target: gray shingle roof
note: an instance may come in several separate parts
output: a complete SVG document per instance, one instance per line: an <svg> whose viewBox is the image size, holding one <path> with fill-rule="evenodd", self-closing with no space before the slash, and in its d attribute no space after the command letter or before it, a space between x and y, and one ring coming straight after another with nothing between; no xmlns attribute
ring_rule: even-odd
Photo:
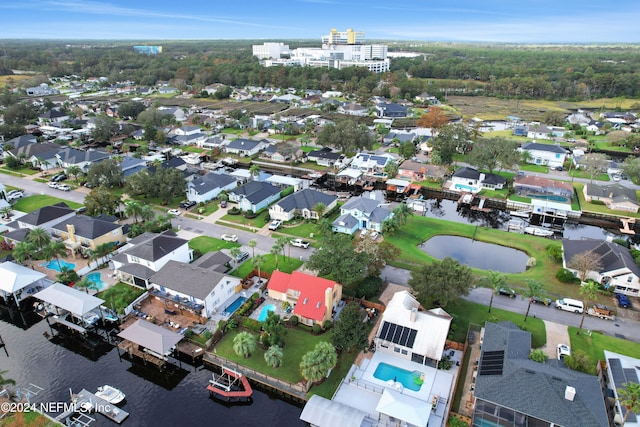
<svg viewBox="0 0 640 427"><path fill-rule="evenodd" d="M479 179L480 173L475 169L468 167L463 167L456 170L453 175L455 177L474 179L474 180Z"/></svg>
<svg viewBox="0 0 640 427"><path fill-rule="evenodd" d="M246 150L249 151L253 149L259 144L262 142L258 141L241 138L239 138L235 140L230 142L227 146L227 148L242 150Z"/></svg>
<svg viewBox="0 0 640 427"><path fill-rule="evenodd" d="M36 226L49 222L73 212L75 211L63 203L50 206L46 206L31 212L19 218L19 221L28 224Z"/></svg>
<svg viewBox="0 0 640 427"><path fill-rule="evenodd" d="M244 195L246 199L253 204L258 203L280 192L280 189L269 183L258 181L250 181L245 184L232 190L230 192L239 195Z"/></svg>
<svg viewBox="0 0 640 427"><path fill-rule="evenodd" d="M63 232L67 232L67 225L73 225L76 235L82 237L89 239L94 239L104 235L122 227L122 225L112 222L102 220L84 215L77 215L53 225L52 228Z"/></svg>
<svg viewBox="0 0 640 427"><path fill-rule="evenodd" d="M205 194L212 190L217 188L221 188L225 187L233 182L237 182L235 178L225 174L219 174L210 172L203 176L195 178L187 185L199 194Z"/></svg>
<svg viewBox="0 0 640 427"><path fill-rule="evenodd" d="M323 203L327 207L338 198L312 189L304 189L294 193L284 198L276 203L286 212L290 212L297 209L301 210L306 209L310 210L319 203Z"/></svg>
<svg viewBox="0 0 640 427"><path fill-rule="evenodd" d="M188 241L177 236L172 232L167 232L160 234L156 234L146 233L128 242L135 245L122 253L132 256L145 260L152 261L156 261L184 245L188 243Z"/></svg>
<svg viewBox="0 0 640 427"><path fill-rule="evenodd" d="M623 268L627 268L640 278L640 268L635 263L628 249L615 243L597 240L562 240L564 258L568 263L575 255L589 251L592 251L600 256L601 272L611 271Z"/></svg>
<svg viewBox="0 0 640 427"><path fill-rule="evenodd" d="M531 142L522 144L521 148L524 150L529 150L544 151L561 154L566 154L567 150L560 146L555 144L544 144L538 143Z"/></svg>
<svg viewBox="0 0 640 427"><path fill-rule="evenodd" d="M590 183L586 185L587 195L602 198L611 198L615 201L620 202L625 201L629 201L633 203L638 204L635 190L627 188L619 184L601 185Z"/></svg>
<svg viewBox="0 0 640 427"><path fill-rule="evenodd" d="M192 264L186 264L175 261L170 261L149 279L151 283L168 288L181 293L201 299L206 298L216 286L226 275L210 269L202 268Z"/></svg>
<svg viewBox="0 0 640 427"><path fill-rule="evenodd" d="M98 162L106 159L112 156L108 153L103 151L93 150L88 150L86 151L77 149L70 147L65 147L58 152L59 157L62 162L71 164L75 164L83 162Z"/></svg>
<svg viewBox="0 0 640 427"><path fill-rule="evenodd" d="M502 374L477 376L474 393L477 399L487 401L551 423L568 427L605 427L609 425L604 399L598 378L593 376L559 366L555 359L543 364L535 362L528 358L530 351L530 334L519 329L509 322L498 324L486 322L482 352L505 350ZM575 400L569 401L564 396L567 385L576 388Z"/></svg>
<svg viewBox="0 0 640 427"><path fill-rule="evenodd" d="M359 222L357 218L354 217L350 214L344 214L337 218L332 224L333 226L338 227L343 227L347 229L351 229L355 227Z"/></svg>

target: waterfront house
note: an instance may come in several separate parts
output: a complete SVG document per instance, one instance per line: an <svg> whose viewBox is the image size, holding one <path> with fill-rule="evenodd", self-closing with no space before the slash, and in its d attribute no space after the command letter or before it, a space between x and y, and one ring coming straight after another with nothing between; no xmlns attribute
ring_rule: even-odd
<svg viewBox="0 0 640 427"><path fill-rule="evenodd" d="M429 366L436 367L438 363L443 357L443 353L452 318L449 314L440 308L436 308L424 311L417 300L407 291L402 291L394 294L383 314L379 328L375 336L376 351L388 353L398 357Z"/></svg>
<svg viewBox="0 0 640 427"><path fill-rule="evenodd" d="M420 163L412 160L406 160L399 165L398 172L395 178L404 179L411 181L423 181L426 179L437 179L443 177L446 169L440 166L429 164Z"/></svg>
<svg viewBox="0 0 640 427"><path fill-rule="evenodd" d="M617 293L621 293L632 296L640 296L640 268L635 263L629 249L615 243L598 240L562 240L563 252L563 267L573 272L577 277L580 272L570 267L573 256L587 252L592 252L598 257L599 265L597 271L588 271L586 277L588 279L592 279Z"/></svg>
<svg viewBox="0 0 640 427"><path fill-rule="evenodd" d="M567 368L556 360L548 360L544 363L535 362L529 358L531 351L531 333L521 330L510 322L493 323L486 322L483 335L481 353L477 367L474 367L475 386L473 392L475 400L472 426L497 425L557 426L570 427L606 427L610 426L601 384L597 377Z"/></svg>
<svg viewBox="0 0 640 427"><path fill-rule="evenodd" d="M171 260L182 263L190 263L193 258L193 250L188 247L188 240L180 238L171 229L159 234L146 232L128 241L119 254L112 258L111 264L119 279L143 288L147 287L149 278Z"/></svg>
<svg viewBox="0 0 640 427"><path fill-rule="evenodd" d="M300 323L310 326L317 324L322 325L324 321L331 319L333 311L342 297L342 285L330 280L309 275L296 271L290 274L276 270L272 274L267 286L269 297L281 301L288 302L293 307L293 314L298 316Z"/></svg>
<svg viewBox="0 0 640 427"><path fill-rule="evenodd" d="M332 151L329 147L324 147L323 149L310 151L307 155L307 160L313 162L320 166L333 167L336 165L338 166L342 165L345 155Z"/></svg>
<svg viewBox="0 0 640 427"><path fill-rule="evenodd" d="M386 165L395 159L393 157L387 154L377 155L365 153L357 153L351 161L349 167L353 169L357 169L362 171L367 174L380 174L384 173Z"/></svg>
<svg viewBox="0 0 640 427"><path fill-rule="evenodd" d="M531 175L515 176L513 185L515 193L524 197L541 198L546 200L571 201L573 197L574 191L571 183L563 181L553 180L547 178Z"/></svg>
<svg viewBox="0 0 640 427"><path fill-rule="evenodd" d="M553 168L563 166L568 152L562 146L555 144L545 144L533 142L525 143L518 149L521 152L528 152L527 163L546 166Z"/></svg>
<svg viewBox="0 0 640 427"><path fill-rule="evenodd" d="M267 182L255 181L250 181L245 184L229 191L228 195L230 201L238 203L238 208L244 211L250 211L255 213L265 208L280 198L281 189Z"/></svg>
<svg viewBox="0 0 640 427"><path fill-rule="evenodd" d="M197 176L194 179L187 183L187 199L199 203L215 199L222 191L229 191L237 187L237 179L229 175L211 172L210 172L202 176Z"/></svg>
<svg viewBox="0 0 640 427"><path fill-rule="evenodd" d="M148 288L151 294L162 298L169 302L173 301L187 307L197 314L207 318L222 309L221 305L241 289L240 278L225 275L221 270L227 269L223 264L231 259L227 255L220 256L219 252L210 252L190 264L171 260L150 277Z"/></svg>
<svg viewBox="0 0 640 427"><path fill-rule="evenodd" d="M307 188L291 194L273 204L269 209L269 214L272 219L278 219L284 221L288 221L292 219L296 216L300 216L306 219L319 219L319 214L313 209L321 202L325 207L324 213L330 212L336 205L338 198L312 189Z"/></svg>
<svg viewBox="0 0 640 427"><path fill-rule="evenodd" d="M393 214L388 208L381 206L381 203L375 199L363 197L353 197L340 207L341 215L332 223L332 231L348 234L352 234L359 230L373 230L378 232L382 232L382 223L386 220L392 218Z"/></svg>
<svg viewBox="0 0 640 427"><path fill-rule="evenodd" d="M473 168L467 167L463 167L456 170L452 176L450 190L456 191L476 193L483 189L496 190L504 188L506 182L505 178L497 174L480 172Z"/></svg>
<svg viewBox="0 0 640 427"><path fill-rule="evenodd" d="M76 215L59 222L51 226L51 233L53 237L61 239L70 251L75 255L79 251L85 254L87 250L94 250L99 246L105 244L111 244L116 246L126 241L126 237L123 231L123 225L117 223L116 217L92 217L84 215Z"/></svg>
<svg viewBox="0 0 640 427"><path fill-rule="evenodd" d="M635 190L626 187L619 184L604 185L600 185L592 183L585 183L583 190L584 197L587 202L600 201L606 205L609 209L628 212L637 213L640 206L637 199Z"/></svg>
<svg viewBox="0 0 640 427"><path fill-rule="evenodd" d="M38 116L38 123L41 125L49 125L55 123L59 123L69 119L70 117L69 115L60 111L56 109L52 109Z"/></svg>
<svg viewBox="0 0 640 427"><path fill-rule="evenodd" d="M527 131L527 137L534 140L539 139L549 140L555 137L562 137L566 131L563 127L553 126L534 122L528 126Z"/></svg>
<svg viewBox="0 0 640 427"><path fill-rule="evenodd" d="M264 140L259 141L242 138L238 138L228 143L224 148L224 152L231 154L235 154L241 157L246 157L256 155L262 150L269 146L268 141Z"/></svg>

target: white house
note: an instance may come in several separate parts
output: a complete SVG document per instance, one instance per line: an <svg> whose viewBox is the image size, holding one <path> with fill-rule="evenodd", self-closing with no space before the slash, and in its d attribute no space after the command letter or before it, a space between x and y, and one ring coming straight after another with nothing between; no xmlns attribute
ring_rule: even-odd
<svg viewBox="0 0 640 427"><path fill-rule="evenodd" d="M307 219L318 219L318 213L313 209L321 202L325 207L324 213L329 212L337 203L337 197L320 192L312 189L307 188L291 194L273 204L269 209L269 214L272 219L278 219L284 221L288 221L292 219L296 216L301 216Z"/></svg>
<svg viewBox="0 0 640 427"><path fill-rule="evenodd" d="M638 296L640 292L640 268L635 263L628 249L620 245L614 243L598 240L563 240L563 266L578 276L579 272L571 267L573 257L586 252L592 252L598 256L600 264L598 271L591 271L587 272L587 277L594 280L617 293L621 293L632 296Z"/></svg>
<svg viewBox="0 0 640 427"><path fill-rule="evenodd" d="M341 206L341 215L333 222L332 227L333 231L342 233L351 234L361 229L366 230L374 230L378 232L382 232L382 223L393 216L392 211L385 207L380 206L380 202L372 198L360 197L354 197Z"/></svg>
<svg viewBox="0 0 640 427"><path fill-rule="evenodd" d="M524 143L519 149L520 152L528 152L529 154L527 162L532 164L548 166L552 168L563 166L567 155L567 150L560 146L555 144L544 144L533 142L528 143Z"/></svg>
<svg viewBox="0 0 640 427"><path fill-rule="evenodd" d="M258 141L247 139L239 138L235 140L230 142L224 147L224 152L232 154L236 154L242 157L252 156L257 154L269 145L268 141L264 140Z"/></svg>
<svg viewBox="0 0 640 427"><path fill-rule="evenodd" d="M211 200L217 197L222 191L234 189L237 185L237 181L234 177L224 174L210 172L203 176L198 176L191 181L187 183L187 199L199 203Z"/></svg>
<svg viewBox="0 0 640 427"><path fill-rule="evenodd" d="M473 168L467 167L461 167L452 176L451 181L450 190L464 192L476 193L484 188L493 190L496 189L502 189L506 183L506 179L500 175L489 173L482 173Z"/></svg>

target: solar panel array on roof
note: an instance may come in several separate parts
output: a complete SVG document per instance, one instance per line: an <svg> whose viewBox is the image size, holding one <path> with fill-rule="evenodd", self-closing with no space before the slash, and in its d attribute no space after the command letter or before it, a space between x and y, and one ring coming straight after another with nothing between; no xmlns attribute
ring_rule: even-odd
<svg viewBox="0 0 640 427"><path fill-rule="evenodd" d="M614 385L617 389L623 387L625 383L629 382L633 382L638 383L638 378L635 369L623 369L621 363L620 359L616 358L608 359L608 366L611 372L613 379ZM632 422L636 422L637 420L635 412L630 412L627 418L627 421ZM621 405L622 410L624 415L627 410L625 406Z"/></svg>
<svg viewBox="0 0 640 427"><path fill-rule="evenodd" d="M385 321L383 324L379 338L405 347L412 348L417 334L417 330L406 327Z"/></svg>
<svg viewBox="0 0 640 427"><path fill-rule="evenodd" d="M487 351L483 352L480 362L478 375L501 375L503 371L504 357L504 350L498 351Z"/></svg>

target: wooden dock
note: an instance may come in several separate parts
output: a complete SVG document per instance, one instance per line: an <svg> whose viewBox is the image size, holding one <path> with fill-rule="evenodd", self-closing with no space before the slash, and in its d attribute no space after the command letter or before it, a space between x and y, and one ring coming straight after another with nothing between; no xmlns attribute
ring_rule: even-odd
<svg viewBox="0 0 640 427"><path fill-rule="evenodd" d="M118 344L118 347L126 352L132 359L137 358L142 360L144 364L150 363L157 366L157 367L162 368L166 365L167 361L150 354L142 351L138 349L136 344L126 340L124 340Z"/></svg>
<svg viewBox="0 0 640 427"><path fill-rule="evenodd" d="M621 222L623 227L621 229L620 227L620 232L625 233L623 234L635 235L635 231L633 230L633 226L634 228L636 222L636 218L620 218L620 222Z"/></svg>

